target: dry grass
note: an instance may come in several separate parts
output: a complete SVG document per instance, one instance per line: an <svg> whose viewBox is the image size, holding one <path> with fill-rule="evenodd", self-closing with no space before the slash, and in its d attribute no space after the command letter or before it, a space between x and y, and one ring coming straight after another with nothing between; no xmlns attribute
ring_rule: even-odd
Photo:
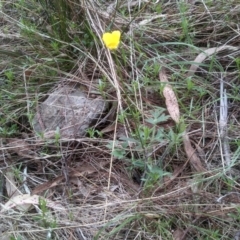
<svg viewBox="0 0 240 240"><path fill-rule="evenodd" d="M225 1L147 1L117 1L117 5L100 1L2 1L0 24L0 86L0 133L1 137L0 174L1 213L0 230L4 239L174 239L238 239L239 227L239 155L240 89L239 85L240 55L239 43L240 39L239 25L240 5L237 0ZM110 103L109 111L104 122L95 127L93 136L66 138L44 139L34 133L31 122L39 104L57 87L66 84L80 84L85 91L98 90ZM166 76L177 97L180 110L181 120L177 124L169 118L154 124L149 121L161 106L168 115L163 94L164 84L159 81L159 71L166 68ZM116 29L122 32L121 45L117 51L111 53L103 47L101 39L103 32ZM20 203L31 203L32 208L21 209L17 206L4 210L9 198L28 193L34 196L41 196L42 200L36 202L33 198L20 199ZM205 58L210 48L217 48ZM99 78L103 84L103 89L99 84ZM184 138L184 133L188 134L189 139ZM202 53L202 58L196 59Z"/></svg>

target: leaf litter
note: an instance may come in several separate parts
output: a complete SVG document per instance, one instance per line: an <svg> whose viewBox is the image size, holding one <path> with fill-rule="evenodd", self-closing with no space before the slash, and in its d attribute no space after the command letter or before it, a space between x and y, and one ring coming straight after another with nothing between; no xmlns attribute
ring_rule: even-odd
<svg viewBox="0 0 240 240"><path fill-rule="evenodd" d="M164 96L166 100L166 106L169 113L172 119L177 123L179 123L180 119L180 112L177 98L172 88L172 87L168 84L164 86L163 91ZM183 134L183 138L184 148L187 156L194 170L198 172L203 172L207 170L202 166L202 165L201 161L198 156L197 157L196 151L191 145L191 143L187 133L186 130ZM166 83L168 82L166 74L165 69L162 68L160 72L159 77L161 82Z"/></svg>

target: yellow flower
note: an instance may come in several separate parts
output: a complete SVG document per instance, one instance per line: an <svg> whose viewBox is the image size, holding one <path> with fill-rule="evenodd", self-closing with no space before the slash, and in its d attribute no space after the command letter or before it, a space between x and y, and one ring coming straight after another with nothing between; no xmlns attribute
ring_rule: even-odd
<svg viewBox="0 0 240 240"><path fill-rule="evenodd" d="M120 42L120 38L121 34L120 31L116 30L111 33L107 32L103 34L102 39L107 48L111 50L117 49Z"/></svg>

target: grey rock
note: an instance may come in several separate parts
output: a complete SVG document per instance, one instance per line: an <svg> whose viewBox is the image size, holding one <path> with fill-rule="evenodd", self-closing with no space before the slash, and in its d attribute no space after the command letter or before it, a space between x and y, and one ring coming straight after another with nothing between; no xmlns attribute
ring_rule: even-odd
<svg viewBox="0 0 240 240"><path fill-rule="evenodd" d="M80 90L80 88L73 88L65 86L59 88L55 91L50 94L46 100L37 107L35 115L33 119L33 127L35 131L39 133L43 133L45 138L51 138L55 136L57 130L60 130L60 137L81 137L85 135L87 129L95 123L107 107L107 103L100 95L95 98L89 98L87 94Z"/></svg>

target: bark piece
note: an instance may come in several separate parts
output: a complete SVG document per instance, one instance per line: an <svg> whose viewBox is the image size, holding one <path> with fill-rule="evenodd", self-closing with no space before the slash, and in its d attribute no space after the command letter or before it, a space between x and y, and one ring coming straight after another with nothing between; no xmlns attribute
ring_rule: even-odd
<svg viewBox="0 0 240 240"><path fill-rule="evenodd" d="M49 138L53 138L58 130L61 137L81 137L85 135L86 130L96 122L101 115L107 108L107 102L100 96L92 99L88 97L88 95L79 89L65 86L66 87L61 87L49 95L49 97L41 104L37 108L37 112L33 120L33 127L36 132L40 133L44 133L44 137Z"/></svg>

